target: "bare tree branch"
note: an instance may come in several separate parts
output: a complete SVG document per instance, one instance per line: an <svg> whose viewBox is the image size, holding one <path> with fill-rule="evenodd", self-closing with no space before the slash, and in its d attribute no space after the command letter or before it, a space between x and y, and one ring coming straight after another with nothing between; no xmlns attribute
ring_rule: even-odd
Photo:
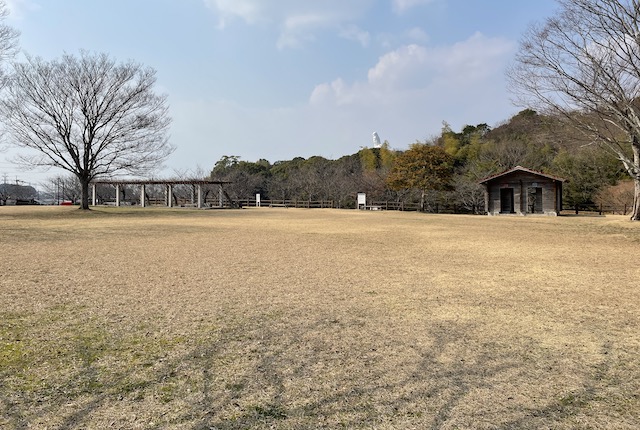
<svg viewBox="0 0 640 430"><path fill-rule="evenodd" d="M640 0L558 0L561 7L558 17L550 18L542 25L531 27L523 38L513 66L507 73L517 104L561 117L571 123L587 141L595 141L614 153L635 182L636 194L632 220L640 220Z"/></svg>
<svg viewBox="0 0 640 430"><path fill-rule="evenodd" d="M79 57L68 54L49 62L37 57L27 56L27 62L14 64L13 71L4 99L0 103L0 112L14 145L33 150L34 154L22 156L23 162L33 166L52 166L61 168L75 175L83 186L82 207L88 209L88 183L95 178L123 173L145 174L157 168L174 149L168 142L167 132L170 122L165 95L156 95L153 90L156 79L154 70L133 62L117 63L105 54L94 54L82 51Z"/></svg>
<svg viewBox="0 0 640 430"><path fill-rule="evenodd" d="M0 62L13 58L18 51L18 38L20 33L17 30L6 24L4 22L9 13L6 4L5 0L0 0Z"/></svg>

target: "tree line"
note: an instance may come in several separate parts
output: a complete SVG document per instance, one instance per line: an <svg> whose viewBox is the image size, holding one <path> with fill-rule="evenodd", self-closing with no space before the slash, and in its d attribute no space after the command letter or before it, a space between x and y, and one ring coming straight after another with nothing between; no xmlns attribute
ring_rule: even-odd
<svg viewBox="0 0 640 430"><path fill-rule="evenodd" d="M300 157L272 163L264 159L252 162L233 155L224 156L216 162L208 179L230 181L227 190L231 197L240 200L250 199L259 193L263 199L302 200L332 200L336 207L355 208L357 192L365 192L369 201L402 203L408 207L412 205L424 211L445 210L468 213L481 213L484 209L484 189L478 183L481 178L508 170L518 165L562 177L568 180L564 187L564 202L568 207L596 204L633 206L633 183L616 156L599 145L585 145L561 119L526 109L494 128L484 124L464 126L461 131L455 131L445 122L440 134L424 142L416 142L406 151L394 150L387 141L379 148L362 148L356 153L332 160L317 156L306 159ZM613 194L619 199L614 201L607 197Z"/></svg>

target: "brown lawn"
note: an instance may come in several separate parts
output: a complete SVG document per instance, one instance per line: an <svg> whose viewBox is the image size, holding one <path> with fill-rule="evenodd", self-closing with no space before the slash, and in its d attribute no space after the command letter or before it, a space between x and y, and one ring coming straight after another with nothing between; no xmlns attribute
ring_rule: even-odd
<svg viewBox="0 0 640 430"><path fill-rule="evenodd" d="M640 225L619 217L483 217L337 210L255 209L220 211L102 208L84 214L74 208L0 208L0 428L13 429L306 429L310 428L383 429L637 429L640 425Z"/></svg>

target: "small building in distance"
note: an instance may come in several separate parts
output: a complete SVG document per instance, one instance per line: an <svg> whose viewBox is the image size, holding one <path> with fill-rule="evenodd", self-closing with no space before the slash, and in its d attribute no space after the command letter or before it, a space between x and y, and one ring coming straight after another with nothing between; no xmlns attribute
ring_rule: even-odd
<svg viewBox="0 0 640 430"><path fill-rule="evenodd" d="M519 166L512 169L483 179L479 183L485 187L485 212L489 215L501 215L506 214L527 215L532 214L559 215L562 209L562 187L564 179Z"/></svg>

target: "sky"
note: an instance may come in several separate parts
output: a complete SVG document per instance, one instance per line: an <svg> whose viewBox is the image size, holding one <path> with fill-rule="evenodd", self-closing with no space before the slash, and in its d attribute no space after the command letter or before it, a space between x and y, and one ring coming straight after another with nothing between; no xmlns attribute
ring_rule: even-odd
<svg viewBox="0 0 640 430"><path fill-rule="evenodd" d="M521 37L530 25L552 16L557 8L555 0L70 0L5 0L11 13L5 21L19 31L21 52L15 60L24 61L24 53L49 60L84 50L108 54L117 61L133 60L157 70L156 92L167 94L171 118L170 141L177 149L154 176L168 178L182 172L201 170L207 173L223 155L235 155L248 162L266 158L270 162L317 155L332 159L355 153L362 147L371 146L374 131L394 149L403 150L416 141L425 141L439 134L445 121L457 132L467 125L485 123L495 127L523 109L511 103L504 72L515 56ZM64 172L52 169L46 172L21 170L11 162L16 150L0 152L0 175L34 184Z"/></svg>

